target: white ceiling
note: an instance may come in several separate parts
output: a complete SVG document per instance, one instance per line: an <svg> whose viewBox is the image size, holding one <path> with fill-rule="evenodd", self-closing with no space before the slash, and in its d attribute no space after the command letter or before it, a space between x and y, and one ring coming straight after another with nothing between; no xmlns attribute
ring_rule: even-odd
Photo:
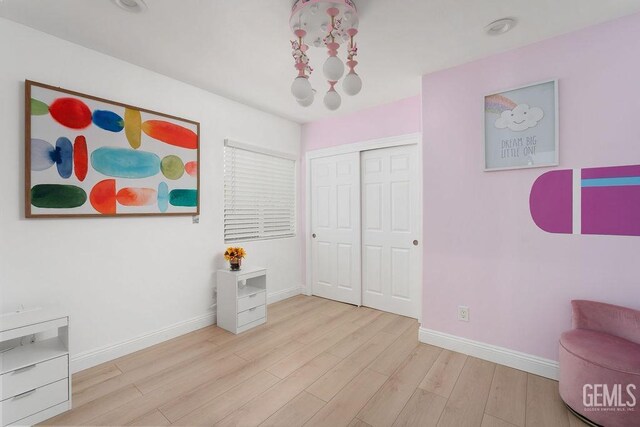
<svg viewBox="0 0 640 427"><path fill-rule="evenodd" d="M120 10L109 0L0 0L0 16L169 76L215 93L301 123L349 112L419 94L421 75L598 23L640 11L640 0L355 0L360 12L359 57L358 70L364 81L363 91L356 97L343 96L343 106L336 112L328 112L321 102L327 86L322 77L321 67L326 55L324 49L311 48L311 64L316 69L311 82L318 92L314 105L308 108L299 107L290 93L290 84L296 74L290 50L288 20L292 0L146 0L149 7L144 14L133 14ZM508 16L516 17L519 21L514 30L502 36L491 37L484 34L483 27L491 21Z"/></svg>

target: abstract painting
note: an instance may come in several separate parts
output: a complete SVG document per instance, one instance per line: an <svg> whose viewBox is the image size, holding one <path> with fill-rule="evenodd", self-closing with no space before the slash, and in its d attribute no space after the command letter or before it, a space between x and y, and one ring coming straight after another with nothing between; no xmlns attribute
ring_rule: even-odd
<svg viewBox="0 0 640 427"><path fill-rule="evenodd" d="M557 102L557 81L554 80L491 94L484 97L484 134L485 171L551 166L558 165L558 125Z"/></svg>
<svg viewBox="0 0 640 427"><path fill-rule="evenodd" d="M640 165L630 165L579 169L557 170L545 173L538 177L532 186L530 197L530 211L535 224L543 230L552 233L602 235L640 236Z"/></svg>
<svg viewBox="0 0 640 427"><path fill-rule="evenodd" d="M26 217L92 216L199 215L199 123L136 107L26 80L25 89L26 128L25 133L26 144L25 193Z"/></svg>

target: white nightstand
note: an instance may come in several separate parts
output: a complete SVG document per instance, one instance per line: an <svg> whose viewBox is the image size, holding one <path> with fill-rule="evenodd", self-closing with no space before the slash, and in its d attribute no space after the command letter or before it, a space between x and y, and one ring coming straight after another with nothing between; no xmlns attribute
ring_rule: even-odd
<svg viewBox="0 0 640 427"><path fill-rule="evenodd" d="M217 275L217 325L235 334L240 333L266 322L267 317L266 294L267 269L258 267L249 267L238 271L218 270Z"/></svg>
<svg viewBox="0 0 640 427"><path fill-rule="evenodd" d="M0 315L0 363L1 425L32 425L43 421L71 408L71 375L69 365L69 316L57 308L41 308ZM41 339L31 342L33 336Z"/></svg>

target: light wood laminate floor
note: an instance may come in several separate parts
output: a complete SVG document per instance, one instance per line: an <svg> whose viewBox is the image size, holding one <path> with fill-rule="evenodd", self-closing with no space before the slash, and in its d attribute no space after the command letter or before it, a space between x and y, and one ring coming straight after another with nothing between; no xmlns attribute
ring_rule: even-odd
<svg viewBox="0 0 640 427"><path fill-rule="evenodd" d="M584 425L569 413L559 398L557 382L489 362L418 342L418 323L413 319L309 296L297 296L268 306L268 323L242 334L234 335L214 326L205 328L73 375L73 410L46 421L45 425L111 425L160 426L164 425L253 426L448 426L536 426L579 426Z"/></svg>

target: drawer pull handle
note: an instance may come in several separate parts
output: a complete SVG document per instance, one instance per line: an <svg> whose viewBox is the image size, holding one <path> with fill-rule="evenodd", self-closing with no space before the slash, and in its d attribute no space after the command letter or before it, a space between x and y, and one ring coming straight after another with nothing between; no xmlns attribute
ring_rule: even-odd
<svg viewBox="0 0 640 427"><path fill-rule="evenodd" d="M253 298L257 296L257 294L253 294L249 296L249 298Z"/></svg>
<svg viewBox="0 0 640 427"><path fill-rule="evenodd" d="M32 389L32 390L27 391L17 395L13 397L13 400L15 400L23 398L28 396L36 392L36 389Z"/></svg>
<svg viewBox="0 0 640 427"><path fill-rule="evenodd" d="M255 307L250 309L248 310L250 311L255 311L257 307Z"/></svg>
<svg viewBox="0 0 640 427"><path fill-rule="evenodd" d="M14 371L13 370L13 374L18 374L26 371L36 367L36 364L31 364L33 365L26 366L21 368Z"/></svg>

